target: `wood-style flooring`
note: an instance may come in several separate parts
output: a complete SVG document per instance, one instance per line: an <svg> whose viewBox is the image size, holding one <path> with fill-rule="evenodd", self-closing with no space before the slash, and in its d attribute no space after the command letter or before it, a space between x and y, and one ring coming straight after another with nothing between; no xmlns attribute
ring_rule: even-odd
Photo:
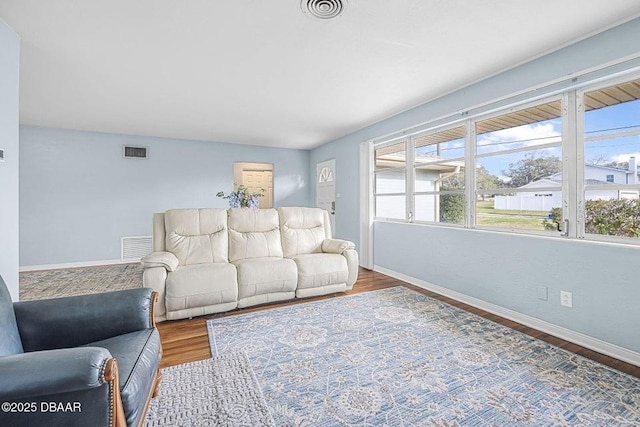
<svg viewBox="0 0 640 427"><path fill-rule="evenodd" d="M162 322L158 324L163 347L163 356L161 367L165 367L192 361L202 360L211 357L207 332L205 323L207 319L236 315L250 312L329 298L339 298L346 295L382 289L401 285L508 327L595 361L640 378L640 367L635 366L561 339L512 321L404 282L376 272L364 269L360 269L358 281L350 292L334 294L319 297L296 300L236 310L229 312L183 320Z"/></svg>

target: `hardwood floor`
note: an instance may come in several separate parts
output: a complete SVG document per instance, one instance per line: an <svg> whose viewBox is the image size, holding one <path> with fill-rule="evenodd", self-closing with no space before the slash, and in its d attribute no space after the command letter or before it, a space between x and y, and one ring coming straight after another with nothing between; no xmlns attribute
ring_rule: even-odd
<svg viewBox="0 0 640 427"><path fill-rule="evenodd" d="M229 312L183 320L162 322L158 324L163 347L163 356L161 367L165 367L192 361L201 360L211 357L206 327L206 320L290 305L331 298L338 298L342 296L392 287L401 285L485 318L582 356L593 360L618 370L640 378L640 367L615 359L515 322L409 284L382 274L364 269L360 269L358 280L352 291L319 297L296 300L236 310Z"/></svg>

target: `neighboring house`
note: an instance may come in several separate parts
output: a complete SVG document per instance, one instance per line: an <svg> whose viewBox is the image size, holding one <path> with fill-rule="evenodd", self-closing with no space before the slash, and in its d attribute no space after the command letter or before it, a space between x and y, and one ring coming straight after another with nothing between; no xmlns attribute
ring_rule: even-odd
<svg viewBox="0 0 640 427"><path fill-rule="evenodd" d="M514 195L500 196L495 196L494 203L494 209L513 210L548 211L555 207L562 207L562 171L547 177L532 182L517 188L528 191L516 191ZM604 186L618 184L637 184L640 182L636 158L631 156L628 170L598 165L585 165L585 185ZM594 189L585 191L585 200L632 199L639 199L640 193L637 189L621 189L617 186L609 190L605 188ZM534 191L539 187L540 191Z"/></svg>
<svg viewBox="0 0 640 427"><path fill-rule="evenodd" d="M406 173L404 168L405 160L404 154L393 154L379 156L376 160L376 168L381 169L389 168L389 170L376 175L375 190L377 194L396 194L384 197L378 197L376 205L376 216L391 218L405 218L405 195L396 195L405 192ZM463 170L464 166L464 161L441 158L434 156L426 156L416 155L415 184L414 192L439 192L442 181ZM415 196L415 221L438 221L440 216L439 207L439 194L424 194Z"/></svg>

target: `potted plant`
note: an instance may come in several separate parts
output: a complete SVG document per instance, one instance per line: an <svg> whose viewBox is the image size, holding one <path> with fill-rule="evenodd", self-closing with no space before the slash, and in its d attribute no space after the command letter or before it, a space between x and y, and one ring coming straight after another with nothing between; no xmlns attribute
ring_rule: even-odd
<svg viewBox="0 0 640 427"><path fill-rule="evenodd" d="M239 185L236 191L231 192L227 194L221 191L216 194L216 196L221 198L228 199L230 208L238 208L243 207L254 208L258 208L259 204L259 198L262 197L265 190L261 188L260 192L255 192L251 193L248 188L243 185Z"/></svg>

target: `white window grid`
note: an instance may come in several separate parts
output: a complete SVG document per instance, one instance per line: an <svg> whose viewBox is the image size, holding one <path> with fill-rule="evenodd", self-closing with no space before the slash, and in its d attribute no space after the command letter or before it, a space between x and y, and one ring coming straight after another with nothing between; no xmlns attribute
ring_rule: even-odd
<svg viewBox="0 0 640 427"><path fill-rule="evenodd" d="M593 91L640 78L640 73L634 71L608 79L600 79L598 83L593 83L566 89L559 94L546 97L540 97L472 117L454 120L446 124L427 128L382 142L370 142L375 149L406 139L406 153L407 160L405 164L405 192L379 195L404 195L406 200L406 217L402 219L385 218L373 215L373 220L384 220L414 223L414 195L427 194L431 192L414 192L415 169L413 136L430 132L434 133L457 127L463 124L466 128L465 153L465 225L417 221L422 224L473 229L485 229L489 231L534 235L542 235L553 238L586 239L596 241L628 245L640 245L640 239L585 233L584 213L585 199L585 190L611 189L640 190L640 184L631 185L627 184L586 185L584 179L584 150L585 142L617 136L625 136L640 135L640 129L620 132L615 134L584 136L584 94ZM476 221L476 196L483 194L505 194L513 192L513 189L477 189L475 167L469 167L475 160L489 154L476 155L476 139L475 124L480 121L499 116L514 111L549 102L560 97L562 101L562 132L561 143L554 142L546 144L550 147L562 146L563 177L562 186L562 205L563 218L568 219L568 230L561 234L551 234L540 231L477 226ZM370 160L370 169L375 177L374 163L375 155ZM536 188L533 192L542 192L551 190L551 188ZM528 151L527 148L510 150L511 152ZM546 145L539 145L536 149L547 148ZM377 194L372 192L374 199Z"/></svg>

